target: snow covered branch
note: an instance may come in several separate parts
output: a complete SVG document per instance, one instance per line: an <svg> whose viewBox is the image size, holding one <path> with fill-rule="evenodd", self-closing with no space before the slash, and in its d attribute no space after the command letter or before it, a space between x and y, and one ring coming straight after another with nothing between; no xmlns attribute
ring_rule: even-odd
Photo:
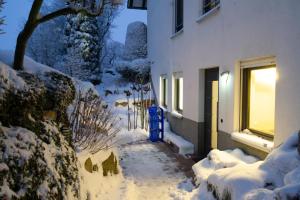
<svg viewBox="0 0 300 200"><path fill-rule="evenodd" d="M13 67L17 70L23 70L23 63L27 42L31 36L34 31L40 24L60 16L71 14L84 13L82 14L94 17L100 16L103 12L104 6L108 4L114 5L118 5L119 1L109 0L102 0L97 5L96 1L92 1L87 7L86 0L80 1L75 1L73 0L67 1L67 7L58 10L41 17L40 14L40 10L44 0L34 0L30 12L29 16L25 25L23 29L20 33L18 37L16 47Z"/></svg>
<svg viewBox="0 0 300 200"><path fill-rule="evenodd" d="M0 11L1 13L4 3L5 3L4 0L0 0ZM4 17L0 17L0 26L4 24ZM0 34L3 34L4 33L2 29L0 27Z"/></svg>

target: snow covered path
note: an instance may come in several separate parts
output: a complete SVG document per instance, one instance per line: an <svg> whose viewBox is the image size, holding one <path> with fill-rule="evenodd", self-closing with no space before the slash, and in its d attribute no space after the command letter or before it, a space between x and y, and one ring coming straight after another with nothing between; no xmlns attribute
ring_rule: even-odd
<svg viewBox="0 0 300 200"><path fill-rule="evenodd" d="M83 167L80 168L80 174L82 178L82 183L83 187L81 195L89 197L92 200L153 200L184 199L180 197L186 196L187 191L191 191L194 187L191 181L192 169L193 161L185 159L175 153L173 153L167 145L161 142L157 143L153 143L148 140L148 132L139 128L128 131L127 117L127 106L116 106L116 102L127 102L124 91L129 89L129 84L119 85L119 81L118 76L114 76L110 74L106 74L103 78L103 84L97 87L98 92L104 98L105 102L111 106L120 120L118 124L120 131L116 137L116 143L115 147L107 151L101 151L93 155L86 153L80 153L79 158L81 167L89 156L93 162L99 166L99 172L91 173L87 172ZM101 163L109 156L112 151L118 156L120 173L117 175L103 177ZM112 91L112 94L105 96L106 89ZM130 98L130 106L133 107L133 102Z"/></svg>
<svg viewBox="0 0 300 200"><path fill-rule="evenodd" d="M161 150L160 146L165 144L154 144L147 141L145 142L127 145L120 150L120 162L125 180L124 188L124 195L122 195L124 199L173 199L171 196L185 191L178 187L180 183L187 179L185 173L181 171L178 165L179 164L175 157L171 157Z"/></svg>

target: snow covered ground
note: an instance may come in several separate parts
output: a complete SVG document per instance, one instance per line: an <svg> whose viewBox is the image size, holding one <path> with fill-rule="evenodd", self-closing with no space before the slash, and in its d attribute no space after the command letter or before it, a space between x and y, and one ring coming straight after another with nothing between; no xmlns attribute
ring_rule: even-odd
<svg viewBox="0 0 300 200"><path fill-rule="evenodd" d="M166 148L162 148L166 144L152 143L148 140L148 132L139 128L128 131L127 126L127 107L115 106L115 102L122 102L127 101L123 92L124 90L128 89L128 85L119 81L120 80L118 74L114 75L108 73L103 75L103 84L97 87L98 91L107 103L115 108L116 113L120 119L119 126L121 129L116 138L116 145L111 149L107 151L102 151L92 155L82 152L78 154L81 167L79 171L83 188L81 192L82 197L88 196L92 199L110 200L117 199L131 200L140 199L173 199L177 196L187 193L187 190L191 191L193 187L191 181L181 169L175 156L165 151L171 151ZM118 156L120 163L120 174L106 177L103 177L101 163L109 156L111 151ZM87 172L84 168L84 163L89 156L99 167L99 172L91 173ZM116 94L112 94L105 97L105 90L118 91Z"/></svg>

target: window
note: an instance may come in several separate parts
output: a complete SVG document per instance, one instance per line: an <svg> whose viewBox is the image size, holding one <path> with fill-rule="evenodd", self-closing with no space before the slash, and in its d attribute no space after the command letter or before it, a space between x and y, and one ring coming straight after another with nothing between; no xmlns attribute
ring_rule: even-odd
<svg viewBox="0 0 300 200"><path fill-rule="evenodd" d="M203 0L203 14L205 14L210 11L214 8L218 6L220 4L220 0Z"/></svg>
<svg viewBox="0 0 300 200"><path fill-rule="evenodd" d="M183 29L183 0L175 0L175 32L177 32Z"/></svg>
<svg viewBox="0 0 300 200"><path fill-rule="evenodd" d="M274 129L275 107L275 96L276 74L276 70L275 66L270 66L266 67L247 68L243 70L243 99L242 103L243 107L242 125L242 129L249 129L251 132L260 134L261 135L271 137L274 135Z"/></svg>
<svg viewBox="0 0 300 200"><path fill-rule="evenodd" d="M160 100L161 106L165 107L166 109L167 107L167 77L163 75L162 77L161 75L160 84Z"/></svg>
<svg viewBox="0 0 300 200"><path fill-rule="evenodd" d="M147 0L128 0L127 4L127 8L130 9L135 9L146 10L147 8Z"/></svg>
<svg viewBox="0 0 300 200"><path fill-rule="evenodd" d="M183 78L179 76L175 77L174 78L174 110L178 111L176 112L182 113L183 107Z"/></svg>

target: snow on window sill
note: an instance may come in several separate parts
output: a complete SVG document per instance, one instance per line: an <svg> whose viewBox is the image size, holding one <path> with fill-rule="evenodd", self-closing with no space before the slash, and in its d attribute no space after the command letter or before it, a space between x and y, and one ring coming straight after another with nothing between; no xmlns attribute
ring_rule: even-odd
<svg viewBox="0 0 300 200"><path fill-rule="evenodd" d="M177 118L182 119L183 117L184 116L180 113L176 111L172 111L171 114L173 116Z"/></svg>
<svg viewBox="0 0 300 200"><path fill-rule="evenodd" d="M172 39L183 33L183 27L182 29L174 33L173 34L170 38Z"/></svg>
<svg viewBox="0 0 300 200"><path fill-rule="evenodd" d="M263 151L268 153L272 150L274 146L274 142L263 138L258 136L254 134L248 133L239 132L235 132L231 134L231 138L236 141L247 145L252 147Z"/></svg>
<svg viewBox="0 0 300 200"><path fill-rule="evenodd" d="M209 16L217 12L220 8L220 4L219 4L214 8L212 9L208 12L202 15L197 19L196 20L197 23L199 23Z"/></svg>
<svg viewBox="0 0 300 200"><path fill-rule="evenodd" d="M164 112L168 112L168 111L167 107L161 105L160 107Z"/></svg>

